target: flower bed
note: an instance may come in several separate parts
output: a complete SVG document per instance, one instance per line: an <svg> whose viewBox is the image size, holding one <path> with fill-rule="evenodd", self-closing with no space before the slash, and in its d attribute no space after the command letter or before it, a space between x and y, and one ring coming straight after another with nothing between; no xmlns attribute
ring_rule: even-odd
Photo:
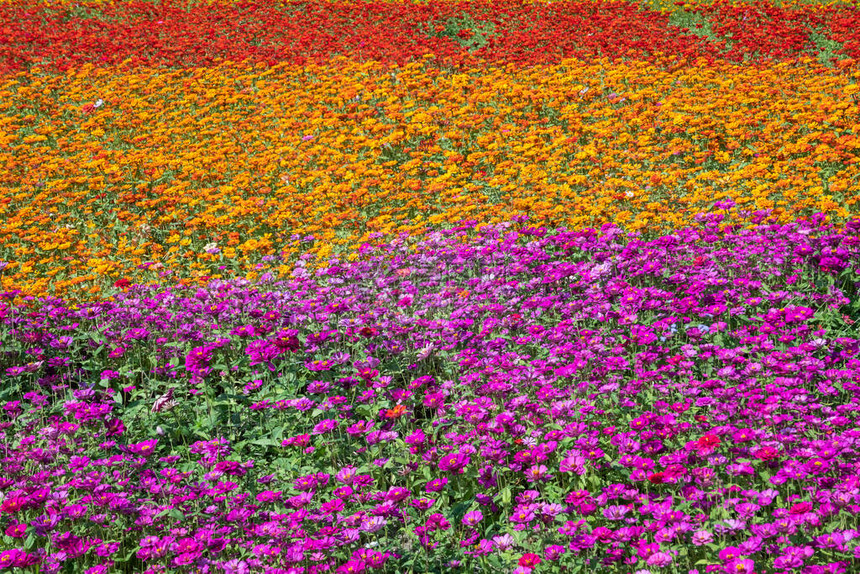
<svg viewBox="0 0 860 574"><path fill-rule="evenodd" d="M497 223L528 215L535 224L578 228L612 223L655 235L691 223L696 214L716 210L715 201L732 200L736 212L774 209L783 222L822 211L838 224L855 212L860 175L856 82L851 77L815 65L754 67L700 63L657 74L652 63L568 60L553 66L472 68L450 72L425 62L393 67L377 63L356 63L342 59L326 65L258 67L247 63L178 70L81 68L71 74L21 76L6 83L0 105L7 117L6 160L0 170L0 260L10 264L0 272L5 289L20 289L31 295L106 296L118 281L140 283L243 276L252 280L268 270L288 275L299 253L312 252L324 261L332 254L349 254L376 233L419 232L429 225L454 225L466 219Z"/></svg>
<svg viewBox="0 0 860 574"><path fill-rule="evenodd" d="M363 248L359 259L310 273L301 265L282 283L213 282L204 288L133 287L111 301L71 307L53 298L24 306L10 293L2 313L3 397L22 397L5 403L2 519L7 541L24 546L0 554L0 564L59 572L69 561L88 571L312 572L411 571L573 571L596 566L612 572L789 572L839 572L853 569L857 553L859 341L853 326L860 245L857 222L842 233L817 221L732 228L711 215L700 224L650 241L608 225L600 233L502 225L455 229Z"/></svg>
<svg viewBox="0 0 860 574"><path fill-rule="evenodd" d="M860 571L860 336L860 261L857 10L850 5L795 2L465 2L2 1L0 12L0 570L47 573L318 574L462 572L657 574L849 574Z"/></svg>

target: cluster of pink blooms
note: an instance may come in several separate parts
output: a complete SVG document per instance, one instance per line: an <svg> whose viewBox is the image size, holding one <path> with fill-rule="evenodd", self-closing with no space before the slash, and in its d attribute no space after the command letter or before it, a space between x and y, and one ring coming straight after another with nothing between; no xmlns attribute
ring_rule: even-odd
<svg viewBox="0 0 860 574"><path fill-rule="evenodd" d="M57 299L27 300L7 292L0 307L0 435L0 525L4 538L0 568L87 572L338 573L466 570L526 573L598 568L617 574L675 572L836 574L860 569L860 339L857 335L860 223L835 230L819 218L784 226L763 221L752 229L733 227L712 214L695 227L651 240L608 226L599 231L550 230L509 225L458 228L363 248L355 262L332 260L319 271L300 265L290 278L211 283L207 288L134 286L111 300L74 306Z"/></svg>

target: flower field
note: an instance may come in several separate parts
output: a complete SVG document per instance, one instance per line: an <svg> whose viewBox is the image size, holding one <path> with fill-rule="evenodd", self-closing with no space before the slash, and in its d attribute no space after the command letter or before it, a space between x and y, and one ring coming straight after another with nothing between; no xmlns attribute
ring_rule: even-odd
<svg viewBox="0 0 860 574"><path fill-rule="evenodd" d="M0 16L0 570L47 573L337 574L455 572L663 574L848 574L860 572L860 367L860 10L849 3L787 2L377 2L1 1Z"/></svg>

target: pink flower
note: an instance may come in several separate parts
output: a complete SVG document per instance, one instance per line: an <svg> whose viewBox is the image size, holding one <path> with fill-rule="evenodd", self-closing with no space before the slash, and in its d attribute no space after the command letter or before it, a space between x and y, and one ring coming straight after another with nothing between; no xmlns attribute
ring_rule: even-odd
<svg viewBox="0 0 860 574"><path fill-rule="evenodd" d="M662 568L667 566L672 563L672 556L665 552L657 552L648 557L646 563L650 566L654 566Z"/></svg>
<svg viewBox="0 0 860 574"><path fill-rule="evenodd" d="M462 524L469 526L475 526L483 519L483 515L480 510L477 510L466 513L462 519Z"/></svg>

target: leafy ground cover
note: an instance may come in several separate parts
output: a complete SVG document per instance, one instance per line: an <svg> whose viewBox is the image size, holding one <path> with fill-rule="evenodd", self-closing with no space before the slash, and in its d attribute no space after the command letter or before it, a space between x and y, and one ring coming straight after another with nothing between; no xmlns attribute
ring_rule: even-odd
<svg viewBox="0 0 860 574"><path fill-rule="evenodd" d="M615 574L838 574L860 571L860 335L860 220L857 216L858 159L857 9L849 4L730 2L648 3L602 2L28 2L0 2L0 569L26 572L289 574L383 572L582 572L599 568Z"/></svg>

